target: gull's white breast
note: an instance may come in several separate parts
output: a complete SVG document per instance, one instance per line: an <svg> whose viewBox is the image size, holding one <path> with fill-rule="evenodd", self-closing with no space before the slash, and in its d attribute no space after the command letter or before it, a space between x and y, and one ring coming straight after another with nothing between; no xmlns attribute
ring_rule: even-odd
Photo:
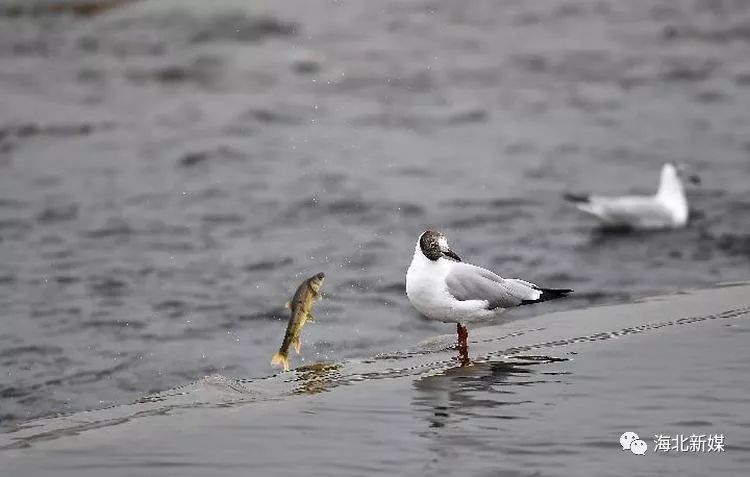
<svg viewBox="0 0 750 477"><path fill-rule="evenodd" d="M433 261L426 258L420 250L416 250L406 275L406 293L413 306L427 318L438 321L464 323L484 320L501 314L504 309L487 310L488 301L483 300L472 300L460 301L455 299L448 291L446 281L452 262L443 258Z"/></svg>

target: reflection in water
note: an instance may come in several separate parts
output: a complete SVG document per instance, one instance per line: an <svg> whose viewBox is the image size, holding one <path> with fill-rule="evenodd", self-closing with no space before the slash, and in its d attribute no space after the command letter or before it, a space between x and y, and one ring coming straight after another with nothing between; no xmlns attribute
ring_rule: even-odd
<svg viewBox="0 0 750 477"><path fill-rule="evenodd" d="M419 420L424 419L429 426L417 434L427 440L427 447L435 457L427 463L424 474L440 469L464 455L472 455L483 449L491 453L497 452L493 439L510 431L502 426L510 420L524 418L523 405L532 402L523 398L518 387L547 382L546 376L559 373L536 372L532 367L564 360L560 358L550 358L539 356L527 356L518 362L498 361L476 362L447 369L439 374L426 376L413 382L412 409Z"/></svg>
<svg viewBox="0 0 750 477"><path fill-rule="evenodd" d="M524 365L499 361L468 364L451 368L439 374L421 378L414 382L415 394L412 406L421 414L425 414L431 428L440 428L467 415L502 406L523 403L513 398L516 393L507 387L509 379L520 376L531 377L533 371ZM502 418L512 419L517 416L507 415ZM531 383L526 377L522 382ZM523 384L517 381L513 384Z"/></svg>
<svg viewBox="0 0 750 477"><path fill-rule="evenodd" d="M341 377L340 371L342 367L341 363L323 362L319 362L297 368L296 372L298 373L296 392L302 394L315 394L330 390L335 387L337 382Z"/></svg>

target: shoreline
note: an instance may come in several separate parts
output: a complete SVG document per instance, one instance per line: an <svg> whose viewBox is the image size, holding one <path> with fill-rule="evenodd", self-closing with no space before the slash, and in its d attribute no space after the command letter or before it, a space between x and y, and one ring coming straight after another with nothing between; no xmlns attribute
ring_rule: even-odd
<svg viewBox="0 0 750 477"><path fill-rule="evenodd" d="M749 283L722 284L714 288L648 298L631 304L606 306L553 313L472 330L470 348L472 363L468 366L459 366L456 350L448 349L454 335L438 336L408 351L383 354L369 359L307 365L290 372L254 379L234 379L221 376L213 376L141 399L135 403L23 423L13 431L0 434L0 460L23 469L32 466L39 475L55 467L53 456L60 452L72 453L97 448L104 442L127 455L136 447L165 446L165 440L173 440L166 446L172 449L181 447L181 436L215 432L208 423L231 425L236 421L247 423L236 432L253 434L253 441L264 438L252 431L255 422L287 422L290 414L309 406L324 408L335 416L336 409L363 406L383 400L392 401L434 379L443 380L451 376L468 379L475 375L493 374L499 369L532 369L561 366L575 370L580 363L625 343L635 348L644 340L659 341L676 336L689 335L700 339L697 329L718 329L737 323L745 323L750 316ZM308 441L312 436L300 437L291 425L278 430L277 443L299 438ZM199 453L205 457L217 451L209 439ZM628 359L622 359L622 370L629 367ZM194 448L195 442L183 442L187 449ZM346 395L357 395L356 401L349 402ZM450 392L463 392L460 386Z"/></svg>

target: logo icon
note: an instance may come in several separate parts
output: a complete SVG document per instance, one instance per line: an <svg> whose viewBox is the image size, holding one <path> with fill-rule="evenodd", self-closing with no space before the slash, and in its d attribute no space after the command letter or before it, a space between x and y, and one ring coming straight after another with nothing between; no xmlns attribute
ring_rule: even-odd
<svg viewBox="0 0 750 477"><path fill-rule="evenodd" d="M630 449L633 454L638 455L643 455L646 453L647 449L647 445L643 440L637 439L631 443L631 445Z"/></svg>
<svg viewBox="0 0 750 477"><path fill-rule="evenodd" d="M639 437L636 433L632 432L624 432L620 437L620 443L622 447L622 450L630 450L633 454L638 455L644 455L647 450L647 445L642 439L641 441Z"/></svg>
<svg viewBox="0 0 750 477"><path fill-rule="evenodd" d="M630 450L632 442L639 439L639 437L636 433L632 432L626 432L621 435L619 440L623 450Z"/></svg>

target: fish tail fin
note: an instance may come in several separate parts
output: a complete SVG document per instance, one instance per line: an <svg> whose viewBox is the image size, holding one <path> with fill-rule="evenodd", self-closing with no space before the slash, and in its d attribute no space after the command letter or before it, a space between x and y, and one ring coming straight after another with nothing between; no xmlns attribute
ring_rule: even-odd
<svg viewBox="0 0 750 477"><path fill-rule="evenodd" d="M271 362L272 365L279 365L279 364L283 365L284 371L289 371L289 360L287 355L279 352L278 352L273 355Z"/></svg>
<svg viewBox="0 0 750 477"><path fill-rule="evenodd" d="M301 341L300 337L296 337L293 341L292 344L297 354L299 354L301 349Z"/></svg>

